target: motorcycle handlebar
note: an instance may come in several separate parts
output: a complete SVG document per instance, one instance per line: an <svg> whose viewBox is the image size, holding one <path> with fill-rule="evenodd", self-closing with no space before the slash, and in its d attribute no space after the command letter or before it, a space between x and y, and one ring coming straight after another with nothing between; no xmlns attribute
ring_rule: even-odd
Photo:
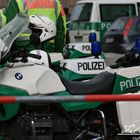
<svg viewBox="0 0 140 140"><path fill-rule="evenodd" d="M40 60L41 58L41 56L36 54L28 53L28 56L33 58L38 59Z"/></svg>
<svg viewBox="0 0 140 140"><path fill-rule="evenodd" d="M1 58L0 64L4 64L12 58L22 57L23 58L31 57L37 59L41 59L41 56L36 54L28 53L30 52L15 50L17 51L15 51L11 53L11 52L6 55L2 60Z"/></svg>

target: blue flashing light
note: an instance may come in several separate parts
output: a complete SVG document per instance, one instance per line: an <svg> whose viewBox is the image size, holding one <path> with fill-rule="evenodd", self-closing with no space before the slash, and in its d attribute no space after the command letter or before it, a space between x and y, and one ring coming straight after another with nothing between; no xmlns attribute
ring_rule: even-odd
<svg viewBox="0 0 140 140"><path fill-rule="evenodd" d="M135 46L133 48L133 52L136 53L140 54L140 37L136 37L135 44Z"/></svg>
<svg viewBox="0 0 140 140"><path fill-rule="evenodd" d="M98 40L97 39L96 33L90 33L89 38L89 42L93 42Z"/></svg>
<svg viewBox="0 0 140 140"><path fill-rule="evenodd" d="M100 42L96 41L97 42L92 42L91 52L93 56L98 57L102 52L102 48Z"/></svg>

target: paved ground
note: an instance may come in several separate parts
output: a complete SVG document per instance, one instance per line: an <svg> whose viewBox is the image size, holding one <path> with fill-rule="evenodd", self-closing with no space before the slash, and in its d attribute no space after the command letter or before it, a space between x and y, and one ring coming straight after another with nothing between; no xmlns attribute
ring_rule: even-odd
<svg viewBox="0 0 140 140"><path fill-rule="evenodd" d="M106 58L105 61L107 66L114 64L116 60L120 57L124 56L124 54L110 53L105 53Z"/></svg>

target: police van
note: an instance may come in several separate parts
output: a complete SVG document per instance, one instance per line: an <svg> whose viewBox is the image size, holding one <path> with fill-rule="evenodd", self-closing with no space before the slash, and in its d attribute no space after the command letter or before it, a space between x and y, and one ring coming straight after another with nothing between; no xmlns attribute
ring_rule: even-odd
<svg viewBox="0 0 140 140"><path fill-rule="evenodd" d="M103 36L106 31L110 26L113 21L117 18L123 16L129 16L138 15L139 12L140 14L140 0L81 0L76 3L76 4L73 11L72 12L69 25L68 24L69 30L69 39L70 43L79 42L88 42L88 39L89 33L94 32L97 34L97 39L102 42Z"/></svg>

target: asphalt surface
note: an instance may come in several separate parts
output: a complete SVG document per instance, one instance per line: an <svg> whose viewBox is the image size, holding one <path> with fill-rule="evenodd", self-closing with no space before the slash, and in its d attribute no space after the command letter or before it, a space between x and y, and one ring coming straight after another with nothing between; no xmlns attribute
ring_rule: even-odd
<svg viewBox="0 0 140 140"><path fill-rule="evenodd" d="M121 57L125 55L124 54L112 53L104 53L106 58L105 57L105 62L107 66L109 66L115 63L116 60Z"/></svg>

